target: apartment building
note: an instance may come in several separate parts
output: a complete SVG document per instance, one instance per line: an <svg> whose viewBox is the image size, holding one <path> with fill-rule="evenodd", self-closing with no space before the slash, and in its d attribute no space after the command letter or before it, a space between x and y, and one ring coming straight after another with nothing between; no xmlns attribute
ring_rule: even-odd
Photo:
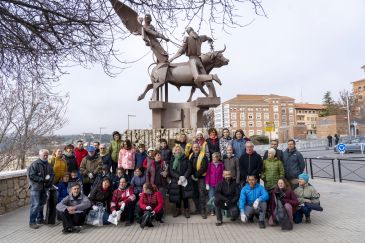
<svg viewBox="0 0 365 243"><path fill-rule="evenodd" d="M316 134L316 130L319 114L321 110L325 108L323 105L317 104L298 103L294 105L295 110L296 124L297 125L305 125L307 129L307 133L308 135L312 135Z"/></svg>

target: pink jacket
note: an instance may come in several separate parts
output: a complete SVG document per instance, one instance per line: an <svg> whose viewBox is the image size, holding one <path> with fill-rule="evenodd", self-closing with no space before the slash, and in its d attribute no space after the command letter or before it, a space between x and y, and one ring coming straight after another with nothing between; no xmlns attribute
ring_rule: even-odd
<svg viewBox="0 0 365 243"><path fill-rule="evenodd" d="M205 183L209 185L210 186L216 186L218 183L219 182L223 180L223 178L224 164L220 161L217 165L216 167L213 162L208 163L208 166L205 179Z"/></svg>
<svg viewBox="0 0 365 243"><path fill-rule="evenodd" d="M133 149L128 150L124 149L122 149L119 151L118 162L118 167L121 167L125 169L129 169L130 170L135 169L135 150Z"/></svg>

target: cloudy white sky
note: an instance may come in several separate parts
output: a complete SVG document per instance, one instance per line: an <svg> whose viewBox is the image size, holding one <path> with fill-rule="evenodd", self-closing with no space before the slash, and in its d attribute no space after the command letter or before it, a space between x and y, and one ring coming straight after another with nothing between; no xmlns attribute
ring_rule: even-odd
<svg viewBox="0 0 365 243"><path fill-rule="evenodd" d="M246 27L229 30L229 34L222 32L217 26L215 32L215 49L221 49L225 43L228 48L224 54L230 61L230 65L212 71L221 77L223 85L216 87L217 91L223 102L239 94L275 94L293 97L298 102L321 103L324 92L331 91L335 99L338 99L338 92L344 89L351 90L351 82L365 77L365 73L359 68L365 64L365 0L308 0L304 1L292 0L261 0L268 17L254 16L249 8L242 8L243 19L238 20L244 24L254 19L253 23ZM153 61L151 52L137 62L132 64L115 78L108 77L98 65L86 69L75 67L68 70L70 74L62 77L59 88L71 95L67 113L68 125L55 133L64 134L87 132L99 133L100 127L104 127L102 133L109 133L116 129L122 131L127 128L128 114L137 116L130 118L130 129L151 128L151 112L148 108L149 92L143 101L137 102L137 98L149 81L147 66ZM139 36L132 36L128 39L119 43L119 50L124 52L123 57L130 61L139 59L149 51ZM177 92L176 87L170 86L170 101L186 101L190 88L182 88L181 92ZM167 51L172 54L178 49L170 44ZM187 57L182 57L177 61L185 61ZM202 30L199 34L210 34ZM194 97L201 96L199 91Z"/></svg>

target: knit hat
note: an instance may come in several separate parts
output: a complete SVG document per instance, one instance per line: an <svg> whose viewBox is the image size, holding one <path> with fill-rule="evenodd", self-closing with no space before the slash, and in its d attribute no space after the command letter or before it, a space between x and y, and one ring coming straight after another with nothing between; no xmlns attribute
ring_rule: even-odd
<svg viewBox="0 0 365 243"><path fill-rule="evenodd" d="M203 132L201 130L197 130L196 135L200 135L199 134L203 135Z"/></svg>
<svg viewBox="0 0 365 243"><path fill-rule="evenodd" d="M95 150L94 146L89 146L88 148L88 152L94 152Z"/></svg>
<svg viewBox="0 0 365 243"><path fill-rule="evenodd" d="M299 175L298 178L299 179L301 179L304 180L307 184L309 180L309 175L305 173L303 173Z"/></svg>
<svg viewBox="0 0 365 243"><path fill-rule="evenodd" d="M151 147L148 149L148 153L150 151L155 151L155 149Z"/></svg>

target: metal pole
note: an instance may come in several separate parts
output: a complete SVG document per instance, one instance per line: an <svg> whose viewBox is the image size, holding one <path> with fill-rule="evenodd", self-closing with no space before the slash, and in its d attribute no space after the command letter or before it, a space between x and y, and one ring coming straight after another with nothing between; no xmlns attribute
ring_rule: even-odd
<svg viewBox="0 0 365 243"><path fill-rule="evenodd" d="M314 177L313 172L312 162L312 158L309 159L310 165L311 179L315 178Z"/></svg>
<svg viewBox="0 0 365 243"><path fill-rule="evenodd" d="M341 166L341 162L340 161L342 160L338 159L337 158L338 162L339 176L339 180L341 184L342 182L342 177Z"/></svg>
<svg viewBox="0 0 365 243"><path fill-rule="evenodd" d="M332 159L332 163L333 175L333 179L335 183L336 181L335 170L334 163L334 159Z"/></svg>
<svg viewBox="0 0 365 243"><path fill-rule="evenodd" d="M348 132L349 136L351 136L351 132L350 121L350 117L349 102L349 96L347 92L347 100L346 98L347 104L347 111L348 125Z"/></svg>

